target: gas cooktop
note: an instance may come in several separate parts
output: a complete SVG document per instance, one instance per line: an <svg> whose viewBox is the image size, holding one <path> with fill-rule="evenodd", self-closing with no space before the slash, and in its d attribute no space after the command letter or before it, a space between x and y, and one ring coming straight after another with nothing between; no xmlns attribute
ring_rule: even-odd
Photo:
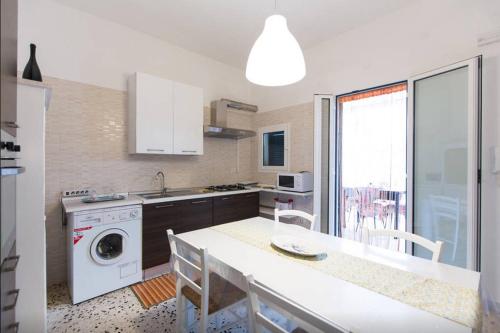
<svg viewBox="0 0 500 333"><path fill-rule="evenodd" d="M237 184L231 184L227 185L220 185L210 186L206 188L206 190L218 192L223 192L234 191L245 190L246 188L245 186Z"/></svg>

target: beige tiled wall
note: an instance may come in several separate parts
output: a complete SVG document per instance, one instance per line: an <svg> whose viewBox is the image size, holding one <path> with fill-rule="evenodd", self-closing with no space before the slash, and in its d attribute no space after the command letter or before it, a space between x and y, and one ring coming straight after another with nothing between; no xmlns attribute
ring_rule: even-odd
<svg viewBox="0 0 500 333"><path fill-rule="evenodd" d="M289 146L290 152L290 172L307 171L313 172L313 132L314 130L313 103L307 103L288 107L269 112L257 113L255 120L255 129L257 132L260 127L282 124L289 124L290 134L290 142ZM258 141L255 137L253 140L254 146L254 154L252 161L256 175L256 179L261 183L275 185L276 181L276 172L258 172L258 160L257 156L258 150Z"/></svg>
<svg viewBox="0 0 500 333"><path fill-rule="evenodd" d="M281 124L289 124L290 136L290 142L289 146L290 152L290 171L294 172L303 171L313 171L313 103L307 103L284 108L268 112L258 113L255 118L254 130L258 131L259 128L269 126ZM272 194L269 193L261 195L261 204L274 206L274 198L287 203L288 199L293 199L293 208L312 213L313 209L313 203L312 196L304 197L296 196L292 196L288 194ZM258 172L258 138L253 138L253 152L251 160L255 174L255 179L261 183L265 184L276 185L276 172ZM293 223L301 223L297 221Z"/></svg>
<svg viewBox="0 0 500 333"><path fill-rule="evenodd" d="M166 171L166 183L168 187L185 187L236 182L253 178L255 167L251 161L254 145L251 138L237 141L225 139L205 138L204 156L159 156L129 155L127 151L127 97L125 92L53 78L44 78L47 84L51 86L53 95L47 115L46 136L46 187L47 275L49 285L66 280L66 237L62 222L60 198L62 190L91 187L100 192L121 192L156 189L160 185L154 182L153 177L158 170ZM228 122L241 127L253 128L253 116L236 113L230 113ZM205 118L208 123L209 111L205 109Z"/></svg>

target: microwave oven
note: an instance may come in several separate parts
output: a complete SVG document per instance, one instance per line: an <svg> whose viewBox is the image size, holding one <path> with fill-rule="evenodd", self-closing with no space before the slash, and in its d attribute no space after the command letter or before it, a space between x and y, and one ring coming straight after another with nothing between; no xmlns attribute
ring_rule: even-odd
<svg viewBox="0 0 500 333"><path fill-rule="evenodd" d="M313 190L313 173L304 171L297 173L281 173L281 172L277 174L277 189L280 190L290 191L297 192L307 192Z"/></svg>

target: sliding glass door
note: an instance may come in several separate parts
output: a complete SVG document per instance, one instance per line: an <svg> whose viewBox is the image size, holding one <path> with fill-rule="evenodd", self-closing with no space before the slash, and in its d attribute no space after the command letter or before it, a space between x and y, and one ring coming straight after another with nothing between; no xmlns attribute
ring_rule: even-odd
<svg viewBox="0 0 500 333"><path fill-rule="evenodd" d="M337 235L347 239L362 240L364 229L383 229L406 230L406 144L407 86L404 82L337 96L337 146L336 155L337 161L336 176L338 202L336 206L337 216ZM405 252L405 241L389 239L383 246Z"/></svg>
<svg viewBox="0 0 500 333"><path fill-rule="evenodd" d="M478 244L479 160L479 65L480 59L477 58L416 76L409 80L408 163L409 168L408 172L409 202L408 208L409 230L428 239L443 241L441 262L477 270ZM416 246L411 249L414 255L430 259L431 254L423 248Z"/></svg>
<svg viewBox="0 0 500 333"><path fill-rule="evenodd" d="M332 95L315 95L315 213L321 217L321 231L341 237L362 240L364 228L384 228L412 232L434 241L443 241L441 262L472 269L479 269L480 135L480 73L481 57L471 59L412 77L408 81L337 96L334 104ZM423 248L390 239L384 246L430 259L430 253Z"/></svg>

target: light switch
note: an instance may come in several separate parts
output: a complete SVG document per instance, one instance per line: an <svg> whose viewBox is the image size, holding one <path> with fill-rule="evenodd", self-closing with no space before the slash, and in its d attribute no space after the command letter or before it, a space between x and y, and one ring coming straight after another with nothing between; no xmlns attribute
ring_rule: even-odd
<svg viewBox="0 0 500 333"><path fill-rule="evenodd" d="M500 147L492 147L492 172L495 174L499 174L500 172Z"/></svg>

